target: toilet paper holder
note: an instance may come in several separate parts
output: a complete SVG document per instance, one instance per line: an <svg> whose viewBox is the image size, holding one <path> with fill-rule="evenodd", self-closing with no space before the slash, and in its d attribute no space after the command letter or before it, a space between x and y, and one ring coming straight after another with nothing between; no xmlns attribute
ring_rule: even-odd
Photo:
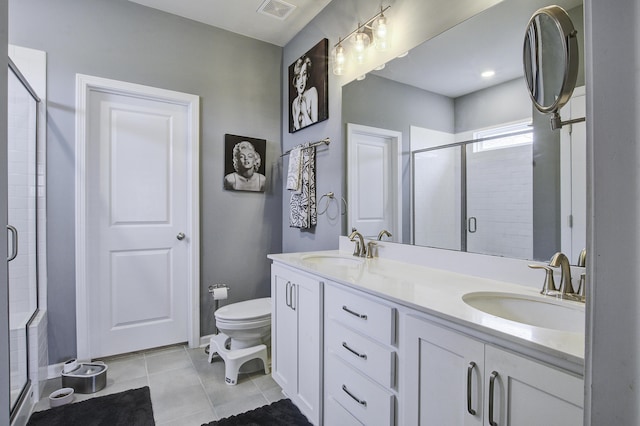
<svg viewBox="0 0 640 426"><path fill-rule="evenodd" d="M208 291L212 294L215 289L223 288L226 288L228 292L229 288L230 289L228 285L223 283L218 283L216 284L211 285L208 287Z"/></svg>

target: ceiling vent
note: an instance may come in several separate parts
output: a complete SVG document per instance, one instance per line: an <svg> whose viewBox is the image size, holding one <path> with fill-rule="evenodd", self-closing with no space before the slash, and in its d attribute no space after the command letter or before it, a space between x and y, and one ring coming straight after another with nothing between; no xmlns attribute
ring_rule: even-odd
<svg viewBox="0 0 640 426"><path fill-rule="evenodd" d="M282 20L286 19L293 11L297 6L288 3L281 0L265 0L258 9L257 12L272 17Z"/></svg>

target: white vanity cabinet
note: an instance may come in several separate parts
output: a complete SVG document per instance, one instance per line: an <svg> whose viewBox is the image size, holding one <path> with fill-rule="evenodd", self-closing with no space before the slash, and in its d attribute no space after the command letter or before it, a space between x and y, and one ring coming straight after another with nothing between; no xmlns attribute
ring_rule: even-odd
<svg viewBox="0 0 640 426"><path fill-rule="evenodd" d="M532 425L581 425L583 408L583 379L573 374L493 346L413 315L405 316L401 349L404 356L403 372L402 405L403 423L407 425L428 425L435 424L458 425Z"/></svg>
<svg viewBox="0 0 640 426"><path fill-rule="evenodd" d="M325 424L337 424L394 425L396 421L396 393L397 388L396 371L397 366L396 327L397 310L391 303L362 293L348 290L342 286L327 281L325 288L324 322L325 326Z"/></svg>
<svg viewBox="0 0 640 426"><path fill-rule="evenodd" d="M318 277L278 264L273 264L271 282L272 306L272 377L281 387L284 392L313 424L321 424L322 400L322 356L323 327L322 316L323 294L323 283Z"/></svg>

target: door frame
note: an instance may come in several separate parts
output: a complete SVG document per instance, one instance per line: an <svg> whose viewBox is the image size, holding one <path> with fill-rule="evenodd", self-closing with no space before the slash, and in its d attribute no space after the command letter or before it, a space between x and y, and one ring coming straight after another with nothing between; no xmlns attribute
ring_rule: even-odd
<svg viewBox="0 0 640 426"><path fill-rule="evenodd" d="M76 85L75 198L75 209L76 307L77 359L88 360L91 356L90 339L89 292L87 274L88 255L86 251L88 246L87 223L87 205L88 197L86 184L89 173L86 166L88 162L86 145L88 134L88 98L92 92L102 92L140 97L147 99L167 102L185 106L187 110L187 154L188 162L187 181L190 189L187 195L187 230L191 243L188 249L188 295L187 310L189 317L187 321L188 327L188 343L190 347L198 347L200 342L200 266L199 173L199 153L200 149L199 130L199 96L163 89L81 74L76 74Z"/></svg>
<svg viewBox="0 0 640 426"><path fill-rule="evenodd" d="M391 141L390 147L391 149L392 172L393 180L392 185L394 189L393 199L394 203L394 225L397 230L397 239L394 231L393 241L397 241L401 242L403 240L402 217L403 206L402 203L402 133L397 131L386 129L351 123L347 123L347 197L348 201L347 226L349 226L349 220L353 217L352 204L352 195L354 191L352 175L355 170L351 163L355 158L354 146L352 142L355 135L365 135L379 137L387 139ZM351 230L347 230L347 235L350 231Z"/></svg>

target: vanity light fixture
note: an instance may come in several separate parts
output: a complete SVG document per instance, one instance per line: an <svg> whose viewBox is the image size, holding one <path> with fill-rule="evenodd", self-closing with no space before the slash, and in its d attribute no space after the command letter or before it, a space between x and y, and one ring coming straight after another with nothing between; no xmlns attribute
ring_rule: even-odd
<svg viewBox="0 0 640 426"><path fill-rule="evenodd" d="M378 50L386 50L388 46L388 38L389 30L388 19L384 14L391 6L381 7L379 12L363 24L358 23L357 28L346 36L339 38L339 42L335 44L332 52L333 64L332 70L335 75L344 75L346 64L346 50L344 42L349 40L351 53L355 61L359 64L364 63L370 46L374 46Z"/></svg>

